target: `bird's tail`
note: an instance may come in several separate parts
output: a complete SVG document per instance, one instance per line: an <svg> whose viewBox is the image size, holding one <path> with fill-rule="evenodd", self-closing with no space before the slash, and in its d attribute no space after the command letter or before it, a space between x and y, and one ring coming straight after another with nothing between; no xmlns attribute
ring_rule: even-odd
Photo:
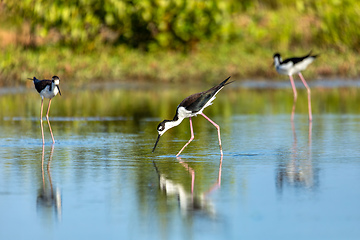
<svg viewBox="0 0 360 240"><path fill-rule="evenodd" d="M34 76L33 78L28 78L26 79L31 80L35 83L41 81Z"/></svg>
<svg viewBox="0 0 360 240"><path fill-rule="evenodd" d="M220 86L224 86L229 84L235 81L236 80L228 82L227 82L230 78L231 76L228 77L228 78L223 81L223 82L218 85Z"/></svg>
<svg viewBox="0 0 360 240"><path fill-rule="evenodd" d="M315 58L319 56L321 54L311 55L312 54L312 50L311 49L309 53L308 53L306 57L311 57Z"/></svg>
<svg viewBox="0 0 360 240"><path fill-rule="evenodd" d="M230 75L229 77L219 84L215 86L208 90L209 91L214 91L215 93L215 94L223 88L224 86L229 84L233 82L234 81L228 82L226 82L230 79Z"/></svg>

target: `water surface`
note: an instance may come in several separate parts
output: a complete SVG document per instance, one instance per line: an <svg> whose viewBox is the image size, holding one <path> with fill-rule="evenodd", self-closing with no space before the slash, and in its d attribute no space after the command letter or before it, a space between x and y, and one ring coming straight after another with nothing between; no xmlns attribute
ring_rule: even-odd
<svg viewBox="0 0 360 240"><path fill-rule="evenodd" d="M47 126L44 127L46 144L43 149L38 118L40 103L39 97L31 91L19 96L12 94L1 95L0 148L0 239L100 239L290 239L359 239L360 210L358 206L360 199L360 192L357 184L360 180L360 113L358 105L359 88L313 88L314 119L312 124L308 124L306 94L300 89L294 123L289 120L292 103L291 89L258 89L230 88L220 93L212 106L203 112L220 125L224 156L220 157L216 129L201 116L193 119L195 139L184 151L180 159L174 156L190 138L189 120L185 119L183 123L162 136L155 153L150 153L157 137L156 126L164 118L172 118L177 104L191 91L142 89L101 89L89 91L63 91L63 96L54 99L50 114L56 144L52 146Z"/></svg>

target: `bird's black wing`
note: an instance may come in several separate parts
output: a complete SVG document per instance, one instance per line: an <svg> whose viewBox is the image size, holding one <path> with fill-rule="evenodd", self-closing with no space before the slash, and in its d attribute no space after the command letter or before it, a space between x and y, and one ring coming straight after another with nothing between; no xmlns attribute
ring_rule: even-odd
<svg viewBox="0 0 360 240"><path fill-rule="evenodd" d="M186 109L193 112L194 113L200 111L203 107L211 98L214 94L216 92L212 92L207 91L203 92L194 94L183 100L183 102L178 106L186 106Z"/></svg>
<svg viewBox="0 0 360 240"><path fill-rule="evenodd" d="M185 107L185 108L193 113L200 111L207 102L219 91L226 85L232 83L230 82L227 83L230 77L224 80L224 81L208 90L203 92L193 94L183 100L178 106L177 111L176 109L176 114L173 120L176 120L177 116L177 112L179 107Z"/></svg>
<svg viewBox="0 0 360 240"><path fill-rule="evenodd" d="M186 98L180 103L178 107L184 107L188 110L193 112L194 113L200 111L207 102L219 91L226 85L232 83L230 82L227 83L230 77L229 77L219 84L206 91L198 93L196 93Z"/></svg>
<svg viewBox="0 0 360 240"><path fill-rule="evenodd" d="M43 80L36 82L35 85L36 90L40 93L48 84L50 87L50 89L49 89L51 92L52 81L50 80Z"/></svg>
<svg viewBox="0 0 360 240"><path fill-rule="evenodd" d="M293 62L294 65L302 61L307 58L311 55L311 50L308 55L301 57L294 57L286 59L283 61L281 62L284 63ZM316 57L315 55L314 57Z"/></svg>

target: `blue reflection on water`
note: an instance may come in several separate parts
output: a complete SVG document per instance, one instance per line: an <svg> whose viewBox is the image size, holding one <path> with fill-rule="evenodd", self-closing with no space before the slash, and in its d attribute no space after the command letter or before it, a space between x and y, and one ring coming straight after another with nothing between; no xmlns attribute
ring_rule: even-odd
<svg viewBox="0 0 360 240"><path fill-rule="evenodd" d="M38 133L24 134L16 124L0 128L3 137L0 140L0 239L26 239L31 238L48 239L81 238L96 239L100 238L113 239L123 238L146 239L275 239L356 239L359 235L360 211L358 207L360 192L357 186L360 174L359 133L360 115L315 115L313 125L309 126L306 115L297 116L294 124L290 123L288 115L238 115L225 122L219 117L213 119L221 125L224 157L219 156L216 129L195 127L195 139L186 149L182 158L177 159L174 155L189 138L176 137L174 133L161 146L156 154L151 154L154 138L153 130L158 121L143 121L138 132L128 130L126 125L116 121L108 125L100 121L86 127L86 132L60 131L55 120L53 128L58 128L55 146L46 145L43 151Z"/></svg>

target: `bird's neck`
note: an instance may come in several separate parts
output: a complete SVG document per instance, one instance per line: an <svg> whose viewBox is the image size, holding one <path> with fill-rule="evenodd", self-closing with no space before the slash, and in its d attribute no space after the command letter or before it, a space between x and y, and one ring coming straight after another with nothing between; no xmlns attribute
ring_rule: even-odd
<svg viewBox="0 0 360 240"><path fill-rule="evenodd" d="M281 59L279 57L275 57L274 60L275 67L279 66L281 62Z"/></svg>
<svg viewBox="0 0 360 240"><path fill-rule="evenodd" d="M166 128L169 129L179 125L182 121L184 118L180 118L179 117L175 118L172 120L166 123Z"/></svg>

